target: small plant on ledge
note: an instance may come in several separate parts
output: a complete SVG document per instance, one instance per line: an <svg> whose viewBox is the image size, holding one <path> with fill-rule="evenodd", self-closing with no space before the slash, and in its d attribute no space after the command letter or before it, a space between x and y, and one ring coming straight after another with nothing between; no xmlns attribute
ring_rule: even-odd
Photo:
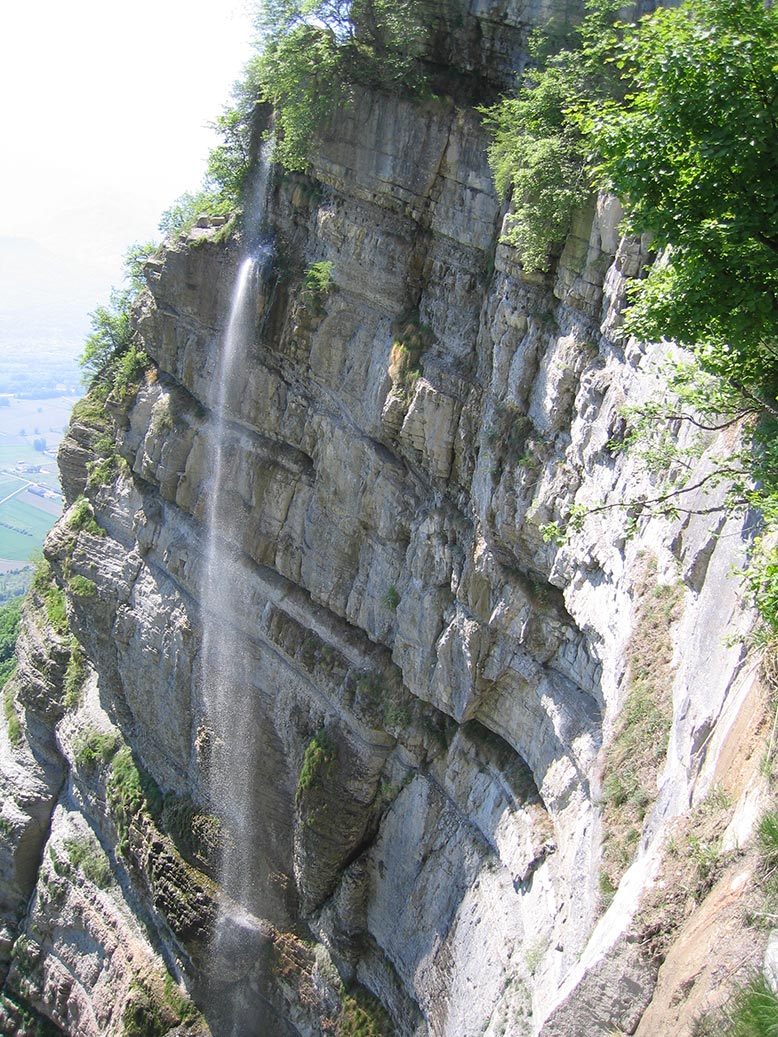
<svg viewBox="0 0 778 1037"><path fill-rule="evenodd" d="M328 772L336 758L336 748L326 733L322 728L311 740L306 747L295 796L295 803L299 807L304 792L320 782L322 774Z"/></svg>
<svg viewBox="0 0 778 1037"><path fill-rule="evenodd" d="M301 296L303 302L317 317L324 312L324 299L333 291L334 283L332 277L333 261L320 261L309 266L305 274Z"/></svg>

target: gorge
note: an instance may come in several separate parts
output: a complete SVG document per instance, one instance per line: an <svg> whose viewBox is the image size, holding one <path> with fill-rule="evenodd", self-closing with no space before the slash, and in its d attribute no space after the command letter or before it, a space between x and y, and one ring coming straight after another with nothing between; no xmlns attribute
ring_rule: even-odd
<svg viewBox="0 0 778 1037"><path fill-rule="evenodd" d="M622 234L620 202L604 192L581 209L548 271L531 271L501 234L508 207L493 185L480 106L508 87L534 26L580 16L577 2L430 4L431 62L448 89L415 98L377 86L361 89L318 130L305 172L273 167L242 230L224 216L204 216L147 259L132 342L150 361L124 384L97 382L76 409L58 459L68 509L46 542L45 560L25 609L0 740L0 1031L7 1034L424 1037L643 1037L716 1032L716 1011L764 962L770 927L745 924L759 912L759 865L751 836L771 797L769 681L748 638L755 621L735 572L745 567L755 520L723 509L728 486L709 477L738 433L667 420L667 435L689 448L691 469L672 468L682 508L635 508L661 496L664 476L639 450L627 450L629 410L662 392L662 368L678 347L628 336L621 322L628 286L653 260L648 239ZM258 107L252 140L254 170L270 113ZM273 246L258 254L250 226L266 228Z"/></svg>

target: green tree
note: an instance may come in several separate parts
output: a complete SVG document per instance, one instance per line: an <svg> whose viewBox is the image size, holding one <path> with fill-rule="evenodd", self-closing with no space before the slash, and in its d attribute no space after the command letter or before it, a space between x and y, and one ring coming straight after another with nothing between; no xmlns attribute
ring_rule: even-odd
<svg viewBox="0 0 778 1037"><path fill-rule="evenodd" d="M596 106L603 98L621 94L620 77L608 62L619 32L615 0L591 0L581 26L560 39L539 31L531 38L529 61L514 95L506 97L495 105L480 110L491 137L488 156L497 189L502 194L511 194L512 209L506 220L504 240L518 248L522 264L529 270L545 270L563 244L574 213L592 193L592 178L588 163L588 145L579 121L570 112L584 98L587 106Z"/></svg>
<svg viewBox="0 0 778 1037"><path fill-rule="evenodd" d="M418 0L264 0L256 23L264 46L249 67L248 79L257 86L259 99L272 104L276 112L276 158L289 170L301 170L307 167L311 138L337 108L351 100L355 86L370 85L397 92L420 90L423 80L420 63L426 36Z"/></svg>
<svg viewBox="0 0 778 1037"><path fill-rule="evenodd" d="M721 469L733 478L729 508L756 507L768 533L778 528L778 124L778 9L757 0L688 0L682 7L658 10L627 29L612 61L628 86L622 99L610 99L590 113L579 102L576 119L593 153L595 182L623 199L629 231L649 234L660 257L649 269L646 279L633 283L625 330L648 340L672 338L694 352L700 373L686 389L686 403L701 405L710 425L718 423L706 398L705 375L719 379L719 426L746 418L745 449L721 460ZM769 628L778 634L778 551L767 535L757 537L744 581Z"/></svg>
<svg viewBox="0 0 778 1037"><path fill-rule="evenodd" d="M0 688L4 685L12 673L16 665L15 646L20 623L22 603L21 599L17 599L0 608Z"/></svg>
<svg viewBox="0 0 778 1037"><path fill-rule="evenodd" d="M254 62L248 62L243 79L233 85L231 103L227 105L212 127L221 136L221 143L211 150L203 189L198 197L207 203L207 212L222 213L239 206L242 193L251 164L256 110L260 102L261 89L257 80Z"/></svg>
<svg viewBox="0 0 778 1037"><path fill-rule="evenodd" d="M694 349L705 368L721 375L775 413L778 350L778 8L766 6L762 0L689 0L680 8L660 9L628 28L615 50L614 64L627 85L624 99L609 99L588 112L579 101L577 121L593 154L596 182L623 198L630 231L650 234L662 257L635 286L627 329L647 339L670 338Z"/></svg>
<svg viewBox="0 0 778 1037"><path fill-rule="evenodd" d="M778 60L778 9L759 0L688 0L681 7L661 8L628 26L609 21L606 6L591 7L575 49L568 46L530 69L516 98L505 100L485 115L494 135L490 156L498 187L512 186L515 215L507 237L520 247L527 266L541 266L560 244L573 210L591 189L606 189L618 195L625 206L627 231L649 235L658 256L643 279L632 282L625 329L646 340L674 339L694 353L694 362L670 375L675 404L663 399L630 416L633 440L642 438L637 424L657 426L656 418L688 422L709 430L739 421L745 429L744 448L721 460L720 470L704 478L712 486L720 476L731 480L728 509L758 508L768 531L778 528ZM757 539L745 580L769 625L778 633L778 550L764 537ZM683 496L700 485L665 487L649 504L669 514L683 511ZM549 200L560 207L558 218L549 208ZM658 445L667 457L667 443Z"/></svg>
<svg viewBox="0 0 778 1037"><path fill-rule="evenodd" d="M146 260L158 247L152 242L133 245L125 255L124 270L124 286L120 289L113 289L107 306L99 306L90 314L91 332L86 340L80 363L90 377L106 373L111 374L114 364L131 349L134 332L132 309L144 286L142 270Z"/></svg>
<svg viewBox="0 0 778 1037"><path fill-rule="evenodd" d="M129 309L124 293L112 291L109 304L97 307L90 316L90 321L92 330L86 341L80 362L86 371L93 375L102 372L113 357L119 355L129 347L133 333Z"/></svg>

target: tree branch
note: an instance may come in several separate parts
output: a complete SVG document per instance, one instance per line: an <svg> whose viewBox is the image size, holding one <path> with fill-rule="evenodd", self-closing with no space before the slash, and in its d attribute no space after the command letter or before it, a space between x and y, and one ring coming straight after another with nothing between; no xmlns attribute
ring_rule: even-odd
<svg viewBox="0 0 778 1037"><path fill-rule="evenodd" d="M756 406L743 410L730 419L720 424L712 425L706 424L686 413L656 413L655 417L664 420L671 421L675 420L687 422L695 427L705 431L723 431L743 420L746 416L758 413Z"/></svg>
<svg viewBox="0 0 778 1037"><path fill-rule="evenodd" d="M598 513L619 508L626 510L637 507L653 507L697 490L713 479L720 479L725 477L721 470L709 473L692 485L673 490L653 498L638 500L603 503L587 510L587 516ZM707 514L723 510L724 505L717 505L712 508L696 510L678 509L690 514ZM747 474L743 471L729 474Z"/></svg>
<svg viewBox="0 0 778 1037"><path fill-rule="evenodd" d="M761 411L767 411L773 417L778 418L778 408L768 402L757 397L753 392L737 381L733 379L732 384L745 398L749 400Z"/></svg>

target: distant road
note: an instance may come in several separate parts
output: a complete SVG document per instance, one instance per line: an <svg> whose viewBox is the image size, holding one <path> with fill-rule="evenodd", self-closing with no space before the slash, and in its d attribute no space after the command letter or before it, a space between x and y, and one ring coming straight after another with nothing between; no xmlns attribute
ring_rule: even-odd
<svg viewBox="0 0 778 1037"><path fill-rule="evenodd" d="M0 474L18 479L23 484L0 500L0 506L9 500L23 492L30 487L39 485L38 483L25 479L17 473L4 469L0 469Z"/></svg>
<svg viewBox="0 0 778 1037"><path fill-rule="evenodd" d="M26 490L28 485L35 485L33 484L26 484L19 487L11 493L6 496L0 500L0 505L4 504L9 500L18 495Z"/></svg>

